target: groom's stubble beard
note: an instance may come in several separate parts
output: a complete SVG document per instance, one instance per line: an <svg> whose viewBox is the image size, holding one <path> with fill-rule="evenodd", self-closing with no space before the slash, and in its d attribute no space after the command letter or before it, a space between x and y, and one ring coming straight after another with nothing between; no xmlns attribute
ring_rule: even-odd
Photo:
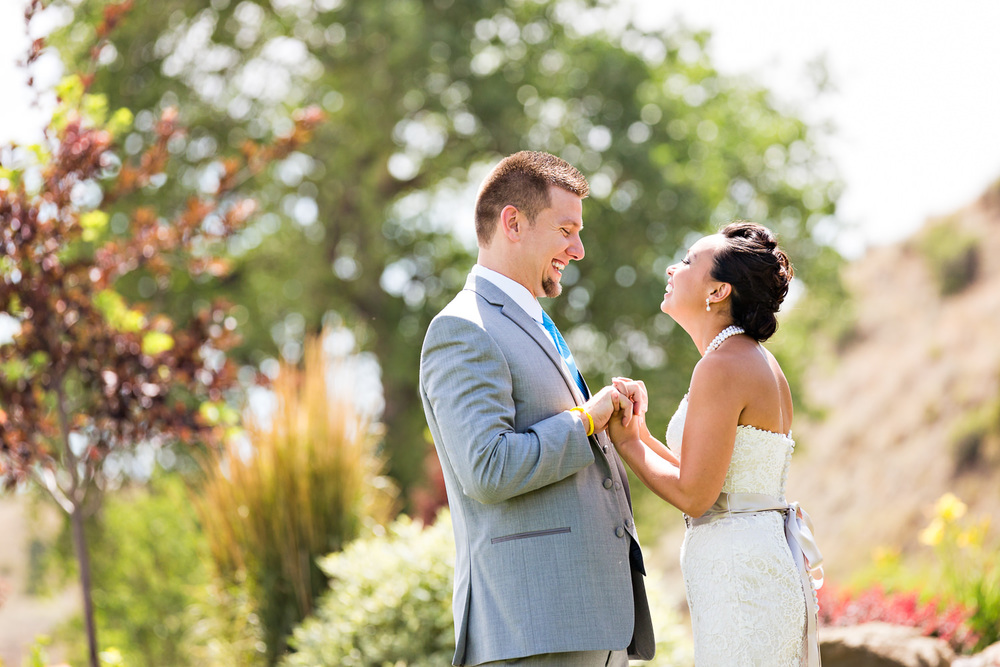
<svg viewBox="0 0 1000 667"><path fill-rule="evenodd" d="M560 295L562 290L561 284L545 276L542 281L542 288L546 296L552 298Z"/></svg>

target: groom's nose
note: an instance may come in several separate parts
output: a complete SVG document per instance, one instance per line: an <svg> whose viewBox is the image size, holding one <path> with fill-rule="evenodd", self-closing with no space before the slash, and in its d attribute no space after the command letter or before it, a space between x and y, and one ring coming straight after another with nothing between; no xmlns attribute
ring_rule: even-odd
<svg viewBox="0 0 1000 667"><path fill-rule="evenodd" d="M585 252L583 243L579 233L574 233L570 239L570 244L566 251L572 259L578 261L584 258Z"/></svg>

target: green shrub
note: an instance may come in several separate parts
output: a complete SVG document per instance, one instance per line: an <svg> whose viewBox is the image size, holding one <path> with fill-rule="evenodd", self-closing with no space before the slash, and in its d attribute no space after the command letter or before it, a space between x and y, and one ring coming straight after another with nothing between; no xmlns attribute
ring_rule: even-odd
<svg viewBox="0 0 1000 667"><path fill-rule="evenodd" d="M997 397L965 413L952 429L949 437L950 451L956 473L980 469L985 463L987 467L995 463L992 459L997 458L996 445L1000 438L1000 397Z"/></svg>
<svg viewBox="0 0 1000 667"><path fill-rule="evenodd" d="M94 606L98 637L108 657L102 658L111 665L113 655L120 655L125 664L155 667L172 667L193 664L193 628L200 620L190 612L204 596L210 577L207 548L196 518L185 483L178 474L166 474L155 478L147 485L133 485L105 498L101 511L86 523L90 550ZM79 615L58 632L55 639L65 646L72 664L86 664L87 646ZM68 537L70 525L67 519L49 565L71 573L76 567Z"/></svg>
<svg viewBox="0 0 1000 667"><path fill-rule="evenodd" d="M455 550L449 510L443 510L434 524L426 529L402 515L383 536L374 535L354 541L341 552L322 559L321 566L330 577L330 589L320 602L317 614L297 628L290 643L296 651L285 658L282 667L311 667L336 665L340 667L430 667L450 664L455 647L451 604ZM657 639L657 655L654 661L646 663L652 667L689 667L693 662L687 626L664 601L658 579L649 578L647 584Z"/></svg>
<svg viewBox="0 0 1000 667"><path fill-rule="evenodd" d="M404 515L391 524L386 535L357 539L340 552L321 560L320 565L330 578L330 589L322 599L315 618L308 620L295 630L291 643L296 652L285 658L284 667L315 667L319 665L337 665L343 667L380 667L386 664L411 667L449 665L455 648L451 606L455 551L450 515L445 509L433 525L425 529Z"/></svg>
<svg viewBox="0 0 1000 667"><path fill-rule="evenodd" d="M979 269L979 239L971 234L961 232L950 219L923 230L917 241L919 249L928 263L931 271L937 280L940 294L945 296L957 293L969 285L976 279Z"/></svg>

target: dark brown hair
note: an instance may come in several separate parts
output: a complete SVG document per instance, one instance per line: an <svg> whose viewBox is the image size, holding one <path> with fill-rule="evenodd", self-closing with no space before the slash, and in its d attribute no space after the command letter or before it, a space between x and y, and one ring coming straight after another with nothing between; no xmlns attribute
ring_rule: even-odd
<svg viewBox="0 0 1000 667"><path fill-rule="evenodd" d="M498 218L505 205L512 205L525 214L532 225L539 212L550 206L549 187L555 185L583 198L589 195L589 186L584 176L574 167L560 158L547 153L534 151L520 151L502 160L487 177L479 190L475 210L475 222L478 241L481 247L488 247L494 235Z"/></svg>
<svg viewBox="0 0 1000 667"><path fill-rule="evenodd" d="M775 235L764 226L746 221L737 221L727 226L720 233L727 240L716 252L711 273L713 279L731 284L730 310L734 323L744 329L748 335L761 342L771 337L777 329L776 313L787 294L794 271L788 257L778 246Z"/></svg>

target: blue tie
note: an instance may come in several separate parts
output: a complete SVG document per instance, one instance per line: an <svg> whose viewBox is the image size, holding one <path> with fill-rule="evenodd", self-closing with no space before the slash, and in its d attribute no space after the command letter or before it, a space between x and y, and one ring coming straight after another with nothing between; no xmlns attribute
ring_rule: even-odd
<svg viewBox="0 0 1000 667"><path fill-rule="evenodd" d="M589 399L589 394L584 381L576 365L571 352L567 344L551 318L543 310L542 322L543 326L550 335L555 343L558 352L570 371L570 375L574 378L584 397Z"/></svg>

